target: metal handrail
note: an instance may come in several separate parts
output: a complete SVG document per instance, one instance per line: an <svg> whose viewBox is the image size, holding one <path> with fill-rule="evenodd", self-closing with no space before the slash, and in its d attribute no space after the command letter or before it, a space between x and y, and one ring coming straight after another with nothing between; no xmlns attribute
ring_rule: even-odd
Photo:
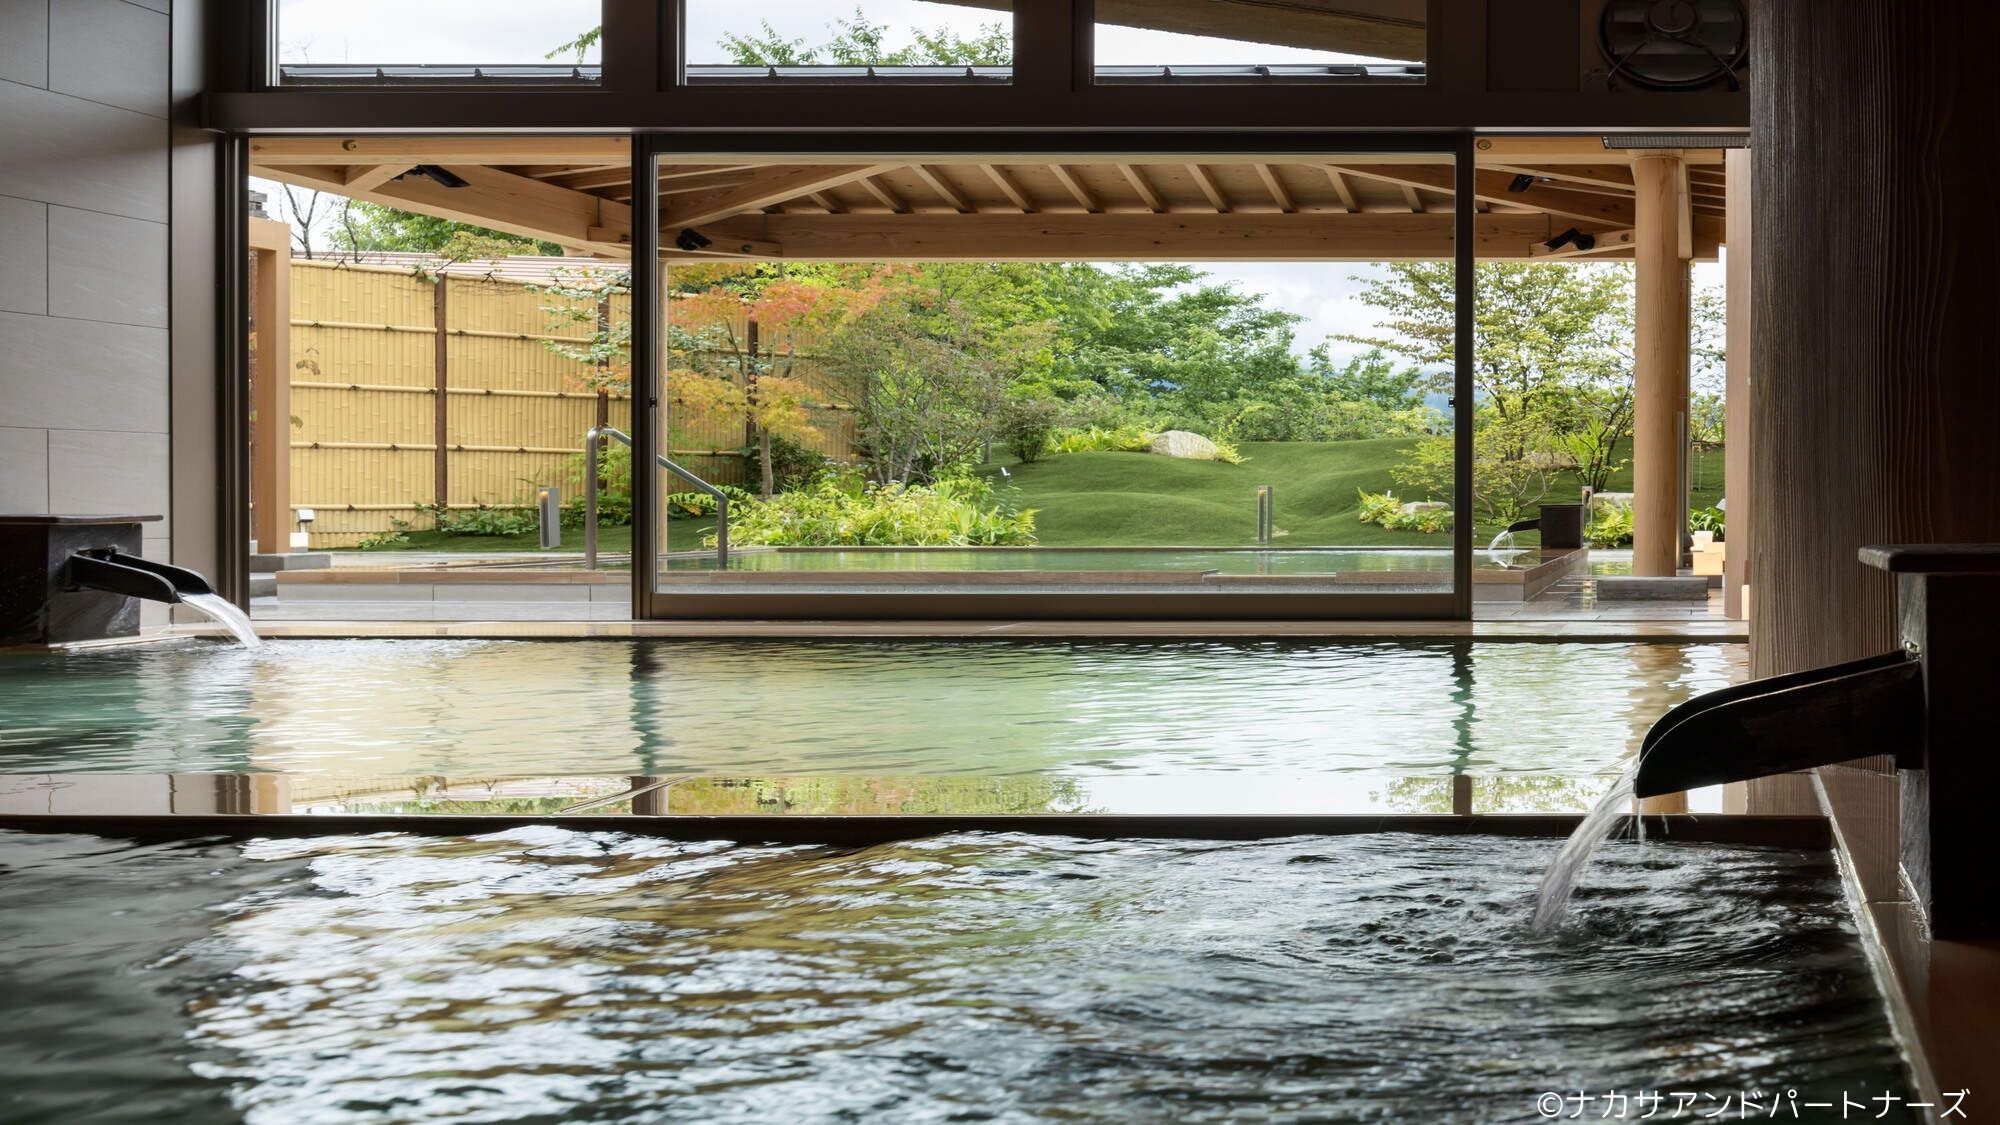
<svg viewBox="0 0 2000 1125"><path fill-rule="evenodd" d="M598 551L597 523L601 441L608 437L630 448L636 448L630 434L611 426L597 426L586 432L586 479L585 550L586 569L595 569ZM717 560L719 569L726 569L729 549L728 523L729 519L729 497L721 489L676 463L663 454L656 454L657 464L717 501Z"/></svg>

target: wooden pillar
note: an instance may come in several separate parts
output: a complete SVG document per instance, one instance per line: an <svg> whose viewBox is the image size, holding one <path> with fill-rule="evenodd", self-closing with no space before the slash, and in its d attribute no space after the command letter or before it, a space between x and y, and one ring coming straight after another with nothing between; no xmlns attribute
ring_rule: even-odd
<svg viewBox="0 0 2000 1125"><path fill-rule="evenodd" d="M248 223L255 290L251 296L254 348L251 369L252 450L251 461L251 534L260 552L277 554L290 551L291 511L289 481L291 435L289 314L290 229L285 222L251 219Z"/></svg>
<svg viewBox="0 0 2000 1125"><path fill-rule="evenodd" d="M1750 417L1752 367L1752 158L1748 149L1735 149L1726 154L1727 210L1725 241L1725 302L1726 306L1725 469L1724 496L1726 504L1724 599L1726 617L1739 620L1746 619L1748 560L1754 548L1752 487L1750 481L1750 457L1755 436Z"/></svg>
<svg viewBox="0 0 2000 1125"><path fill-rule="evenodd" d="M2000 135L2000 87L1985 79L2000 32L2000 6L1868 0L1757 4L1750 82L1755 186L1750 471L1756 538L1748 561L1753 671L1760 676L1792 672L1891 650L1899 641L1892 578L1857 562L1857 548L1870 543L2000 542L2000 382L1992 371L2000 347L2000 231L1992 217L1996 133ZM1897 799L1894 772L1880 762L1819 771L1851 849L1893 858ZM1791 778L1752 784L1752 812L1787 811L1812 794ZM1868 894L1894 895L1893 869L1881 884L1863 879Z"/></svg>
<svg viewBox="0 0 2000 1125"><path fill-rule="evenodd" d="M1647 154L1632 162L1636 194L1634 238L1636 275L1635 311L1634 496L1633 574L1640 576L1672 576L1678 572L1684 530L1681 464L1688 396L1689 302L1686 263L1682 256L1681 158L1670 154Z"/></svg>

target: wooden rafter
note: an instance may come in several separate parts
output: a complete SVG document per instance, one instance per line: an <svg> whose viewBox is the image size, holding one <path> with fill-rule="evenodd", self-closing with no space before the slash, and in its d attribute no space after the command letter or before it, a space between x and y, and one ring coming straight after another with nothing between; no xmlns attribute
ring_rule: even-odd
<svg viewBox="0 0 2000 1125"><path fill-rule="evenodd" d="M1210 204L1217 213L1228 214L1234 209L1209 170L1201 164L1189 162L1185 167Z"/></svg>
<svg viewBox="0 0 2000 1125"><path fill-rule="evenodd" d="M910 171L957 212L962 214L972 213L975 209L966 196L953 185L942 170L922 164L915 164L910 167Z"/></svg>
<svg viewBox="0 0 2000 1125"><path fill-rule="evenodd" d="M1087 213L1100 213L1103 209L1102 205L1094 195L1069 168L1059 163L1049 165L1049 169L1077 203Z"/></svg>
<svg viewBox="0 0 2000 1125"><path fill-rule="evenodd" d="M869 194L893 214L904 214L911 210L904 200L872 176L864 176L855 181L857 185Z"/></svg>
<svg viewBox="0 0 2000 1125"><path fill-rule="evenodd" d="M1037 209L1034 203L1002 169L992 163L978 165L988 177L1009 201L1023 214L1034 214Z"/></svg>
<svg viewBox="0 0 2000 1125"><path fill-rule="evenodd" d="M1351 213L1359 212L1360 208L1357 200L1343 173L1337 167L1327 166L1322 169L1345 210Z"/></svg>
<svg viewBox="0 0 2000 1125"><path fill-rule="evenodd" d="M1277 176L1272 165L1260 162L1254 165L1255 170L1274 202L1282 213L1292 213L1298 210L1296 200Z"/></svg>
<svg viewBox="0 0 2000 1125"><path fill-rule="evenodd" d="M1139 167L1131 164L1121 163L1116 166L1121 174L1141 200L1146 209L1154 213L1164 213L1167 209L1158 192Z"/></svg>
<svg viewBox="0 0 2000 1125"><path fill-rule="evenodd" d="M889 171L898 166L889 164L851 165L780 165L761 169L755 179L746 184L715 189L676 200L670 207L664 208L663 225L679 228L696 226L768 206Z"/></svg>

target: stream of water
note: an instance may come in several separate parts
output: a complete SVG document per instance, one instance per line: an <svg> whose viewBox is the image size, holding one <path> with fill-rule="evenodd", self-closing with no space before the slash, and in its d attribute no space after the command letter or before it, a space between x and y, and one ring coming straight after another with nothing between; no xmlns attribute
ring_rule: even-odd
<svg viewBox="0 0 2000 1125"><path fill-rule="evenodd" d="M1539 884L1531 924L1536 934L1547 934L1559 926L1565 916L1577 881L1601 847L1612 835L1633 797L1636 768L1626 772L1597 802L1563 845Z"/></svg>
<svg viewBox="0 0 2000 1125"><path fill-rule="evenodd" d="M245 647L256 648L262 645L247 614L232 603L216 594L183 594L182 602L222 625Z"/></svg>

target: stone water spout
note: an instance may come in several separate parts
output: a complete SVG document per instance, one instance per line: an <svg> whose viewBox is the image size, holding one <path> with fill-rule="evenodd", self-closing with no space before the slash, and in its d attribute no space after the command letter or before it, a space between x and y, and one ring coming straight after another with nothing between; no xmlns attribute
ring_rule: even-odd
<svg viewBox="0 0 2000 1125"><path fill-rule="evenodd" d="M0 515L0 643L53 644L135 635L138 629L138 600L188 605L221 622L245 645L257 642L244 614L218 595L207 579L195 571L142 557L141 524L160 519L156 516Z"/></svg>
<svg viewBox="0 0 2000 1125"><path fill-rule="evenodd" d="M1900 794L1900 859L1903 872L1938 938L2000 937L2000 866L1987 858L1992 802L2000 791L2000 757L1993 750L2000 728L2000 544L1864 547L1860 561L1897 575L1901 649L1816 670L1756 680L1691 699L1665 714L1643 740L1633 791L1641 798L1883 755L1895 762Z"/></svg>

